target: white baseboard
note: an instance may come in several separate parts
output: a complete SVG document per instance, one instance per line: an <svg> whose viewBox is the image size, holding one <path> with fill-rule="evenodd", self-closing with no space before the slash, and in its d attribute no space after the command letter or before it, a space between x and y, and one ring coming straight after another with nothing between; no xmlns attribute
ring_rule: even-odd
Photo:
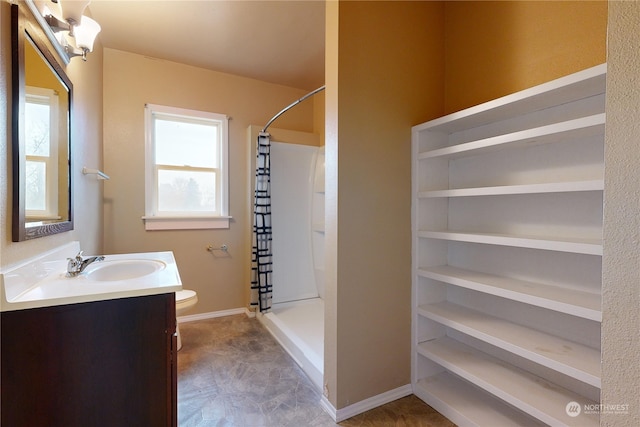
<svg viewBox="0 0 640 427"><path fill-rule="evenodd" d="M328 401L327 397L323 395L321 398L320 403L321 407L329 414L334 422L338 422L337 419L337 411L333 405Z"/></svg>
<svg viewBox="0 0 640 427"><path fill-rule="evenodd" d="M334 422L338 423L354 416L398 399L413 394L411 383L372 397L359 402L337 410L335 408L328 400L326 396L322 396L320 403L322 407L332 418Z"/></svg>
<svg viewBox="0 0 640 427"><path fill-rule="evenodd" d="M200 313L192 315L188 315L177 317L177 323L184 323L214 318L234 315L241 314L245 314L249 317L255 317L255 313L251 311L246 308L238 308L234 309L231 309L212 312L204 313Z"/></svg>

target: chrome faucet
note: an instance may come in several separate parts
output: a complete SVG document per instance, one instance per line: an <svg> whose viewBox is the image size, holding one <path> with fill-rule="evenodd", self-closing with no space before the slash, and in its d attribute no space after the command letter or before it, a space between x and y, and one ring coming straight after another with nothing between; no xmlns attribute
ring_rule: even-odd
<svg viewBox="0 0 640 427"><path fill-rule="evenodd" d="M73 258L68 258L68 263L66 277L75 277L84 271L86 267L94 262L102 261L106 258L103 256L96 256L84 259L82 257L82 250Z"/></svg>

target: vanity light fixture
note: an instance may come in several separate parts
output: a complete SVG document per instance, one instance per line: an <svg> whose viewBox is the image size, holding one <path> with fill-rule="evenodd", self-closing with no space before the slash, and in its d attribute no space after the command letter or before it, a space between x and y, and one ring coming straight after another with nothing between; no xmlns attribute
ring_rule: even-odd
<svg viewBox="0 0 640 427"><path fill-rule="evenodd" d="M85 62L87 52L92 52L95 39L101 28L99 24L94 20L86 16L82 16L81 20L81 24L75 27L75 37L76 47L80 49L81 53L79 54L75 52L71 53L72 56L76 56L80 55Z"/></svg>
<svg viewBox="0 0 640 427"><path fill-rule="evenodd" d="M81 56L84 61L88 52L92 52L95 39L101 30L100 25L94 20L82 14L90 1L82 0L51 0L51 2L42 9L42 14L46 22L54 33L58 34L57 39L70 57Z"/></svg>
<svg viewBox="0 0 640 427"><path fill-rule="evenodd" d="M82 24L83 13L85 8L90 2L90 0L56 0L52 2L59 4L63 20L69 24L70 28L70 35L74 34L73 33L74 27Z"/></svg>

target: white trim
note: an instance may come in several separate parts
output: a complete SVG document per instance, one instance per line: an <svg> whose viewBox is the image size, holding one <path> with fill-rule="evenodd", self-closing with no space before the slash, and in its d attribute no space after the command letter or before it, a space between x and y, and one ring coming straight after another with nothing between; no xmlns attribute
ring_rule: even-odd
<svg viewBox="0 0 640 427"><path fill-rule="evenodd" d="M323 395L320 401L320 405L323 410L328 413L334 422L338 422L337 419L337 412L335 408L329 401L327 397Z"/></svg>
<svg viewBox="0 0 640 427"><path fill-rule="evenodd" d="M348 406L337 410L335 408L329 401L326 396L323 395L320 402L321 406L332 418L337 423L341 422L347 419L388 403L413 394L411 383L406 385L396 388Z"/></svg>
<svg viewBox="0 0 640 427"><path fill-rule="evenodd" d="M153 109L147 104L144 109L145 131L145 213L147 217L157 212L156 193L153 189L155 184L154 171L155 163L154 159L155 155L155 151L153 129Z"/></svg>
<svg viewBox="0 0 640 427"><path fill-rule="evenodd" d="M143 218L146 230L208 229L216 229L229 228L229 195L228 128L229 116L222 114L147 103L145 108L145 214ZM193 121L203 121L214 123L218 127L219 139L216 145L218 150L219 162L216 168L216 205L214 211L204 212L208 217L199 216L197 212L178 213L166 215L167 212L162 212L158 216L158 203L157 166L155 162L155 149L154 120L156 115L164 118L171 117Z"/></svg>
<svg viewBox="0 0 640 427"><path fill-rule="evenodd" d="M66 137L67 126L60 126L59 120L60 98L57 91L53 89L36 87L30 86L26 86L25 100L26 104L47 106L49 108L48 125L48 154L26 154L26 159L27 163L39 164L44 164L45 175L44 190L45 198L44 205L44 209L29 209L25 206L26 217L30 220L36 221L50 219L60 219L58 205L58 176L59 164L58 157L59 149L60 133L64 132ZM62 127L62 131L58 129Z"/></svg>
<svg viewBox="0 0 640 427"><path fill-rule="evenodd" d="M220 118L222 125L220 129L221 134L220 137L220 143L219 150L220 161L218 168L221 173L221 178L218 189L220 193L219 202L219 212L223 215L229 215L229 189L230 177L229 148L229 116L220 114L221 118Z"/></svg>
<svg viewBox="0 0 640 427"><path fill-rule="evenodd" d="M177 323L186 323L196 321L228 316L241 314L245 314L249 317L255 317L255 313L246 308L238 308L234 309L231 309L212 312L202 313L177 317Z"/></svg>
<svg viewBox="0 0 640 427"><path fill-rule="evenodd" d="M210 217L177 217L155 216L143 216L142 219L145 224L145 230L149 231L158 230L194 229L228 229L232 217L228 216Z"/></svg>

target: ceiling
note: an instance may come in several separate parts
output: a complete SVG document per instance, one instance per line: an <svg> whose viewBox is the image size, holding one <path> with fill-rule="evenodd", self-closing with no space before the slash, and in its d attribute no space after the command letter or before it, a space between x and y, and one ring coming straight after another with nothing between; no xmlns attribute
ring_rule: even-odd
<svg viewBox="0 0 640 427"><path fill-rule="evenodd" d="M93 0L89 6L90 15L101 25L102 30L98 37L104 47L116 49L251 78L301 89L312 90L324 85L324 48L325 2L316 0L287 1L203 0Z"/></svg>

